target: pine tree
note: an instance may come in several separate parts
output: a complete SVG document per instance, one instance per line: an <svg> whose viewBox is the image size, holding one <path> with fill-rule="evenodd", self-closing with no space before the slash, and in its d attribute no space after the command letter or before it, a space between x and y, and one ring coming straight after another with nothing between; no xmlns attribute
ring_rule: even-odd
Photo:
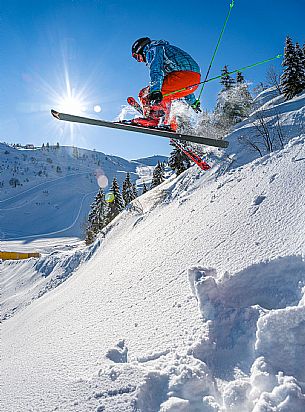
<svg viewBox="0 0 305 412"><path fill-rule="evenodd" d="M300 62L300 70L303 81L304 83L305 81L305 62L304 45L302 50L298 42L296 42L295 48L296 54Z"/></svg>
<svg viewBox="0 0 305 412"><path fill-rule="evenodd" d="M124 200L121 194L120 190L116 177L114 177L112 183L112 187L111 185L110 191L113 195L113 201L108 203L107 222L108 222L112 221L124 208L125 207L124 202Z"/></svg>
<svg viewBox="0 0 305 412"><path fill-rule="evenodd" d="M305 77L304 56L299 46L300 45L293 46L292 39L287 35L285 46L284 55L284 59L282 63L282 66L286 67L281 77L281 81L282 89L285 99L288 100L292 98L304 90L305 86Z"/></svg>
<svg viewBox="0 0 305 412"><path fill-rule="evenodd" d="M146 193L148 190L147 186L146 185L144 181L143 184L142 194Z"/></svg>
<svg viewBox="0 0 305 412"><path fill-rule="evenodd" d="M108 205L105 200L105 196L103 191L104 190L100 188L97 194L93 203L92 203L90 212L88 217L88 221L86 233L86 244L89 244L93 242L96 236L108 223L107 219Z"/></svg>
<svg viewBox="0 0 305 412"><path fill-rule="evenodd" d="M241 120L248 116L249 116L250 113L253 105L253 99L249 89L248 85L245 81L237 85L237 93L238 93L240 97L239 102L240 108L239 113Z"/></svg>
<svg viewBox="0 0 305 412"><path fill-rule="evenodd" d="M178 148L174 145L172 145L173 149L171 153L170 152L170 157L168 163L169 167L173 170L174 170L177 176L179 175L191 166L189 158Z"/></svg>
<svg viewBox="0 0 305 412"><path fill-rule="evenodd" d="M132 185L132 189L134 198L135 200L138 196L137 187L136 188L136 183L133 183Z"/></svg>
<svg viewBox="0 0 305 412"><path fill-rule="evenodd" d="M93 231L93 230L88 227L86 230L86 236L85 241L86 245L89 245L93 243L96 237L96 235Z"/></svg>
<svg viewBox="0 0 305 412"><path fill-rule="evenodd" d="M225 90L227 90L234 86L235 82L235 80L228 74L229 72L228 67L229 66L225 65L221 72L222 75L220 83L221 82L222 86L223 84Z"/></svg>
<svg viewBox="0 0 305 412"><path fill-rule="evenodd" d="M161 165L159 161L158 160L158 164L154 168L152 180L150 188L154 188L160 184L165 180L164 176L164 172Z"/></svg>
<svg viewBox="0 0 305 412"><path fill-rule="evenodd" d="M239 84L243 84L245 81L243 74L239 71L238 70L236 77L236 83Z"/></svg>
<svg viewBox="0 0 305 412"><path fill-rule="evenodd" d="M249 91L247 83L245 82L236 84L234 87L227 89L222 89L218 95L216 106L214 113L216 122L219 126L229 129L232 125L236 124L241 121L250 114L252 106L252 97Z"/></svg>
<svg viewBox="0 0 305 412"><path fill-rule="evenodd" d="M129 204L132 200L133 200L138 196L135 196L133 185L130 179L130 175L128 171L125 179L123 183L122 192L122 196L125 203L125 206Z"/></svg>

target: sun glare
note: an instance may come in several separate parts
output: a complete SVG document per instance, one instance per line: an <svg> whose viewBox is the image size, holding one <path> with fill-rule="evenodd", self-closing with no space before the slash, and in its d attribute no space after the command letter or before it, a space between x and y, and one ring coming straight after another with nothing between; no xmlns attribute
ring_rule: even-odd
<svg viewBox="0 0 305 412"><path fill-rule="evenodd" d="M79 114L87 109L84 106L84 102L83 102L79 99L75 97L63 97L59 103L59 109L61 112L73 114Z"/></svg>

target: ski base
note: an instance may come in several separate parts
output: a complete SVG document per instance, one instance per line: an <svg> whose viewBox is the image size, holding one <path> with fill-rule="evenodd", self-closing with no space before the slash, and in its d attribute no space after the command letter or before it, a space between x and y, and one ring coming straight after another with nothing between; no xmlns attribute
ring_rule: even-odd
<svg viewBox="0 0 305 412"><path fill-rule="evenodd" d="M178 140L182 140L194 143L222 148L228 147L229 143L228 141L215 139L205 138L199 136L187 135L157 128L149 128L118 122L112 122L101 120L67 114L58 112L52 109L51 113L56 119L66 121L86 124L105 127L148 134L154 135L171 139Z"/></svg>
<svg viewBox="0 0 305 412"><path fill-rule="evenodd" d="M192 150L183 146L182 144L177 141L175 141L172 139L171 138L171 143L173 144L180 150L192 161L201 169L205 171L206 171L212 168L211 167L208 163L199 156Z"/></svg>

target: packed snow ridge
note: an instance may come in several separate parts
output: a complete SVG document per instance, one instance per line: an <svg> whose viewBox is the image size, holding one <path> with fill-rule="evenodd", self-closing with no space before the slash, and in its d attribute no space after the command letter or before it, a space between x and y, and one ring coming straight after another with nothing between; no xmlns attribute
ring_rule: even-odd
<svg viewBox="0 0 305 412"><path fill-rule="evenodd" d="M67 252L84 255L77 268L65 283L23 306L20 297L11 294L11 303L18 301L22 308L3 322L3 370L6 376L3 400L4 410L62 411L217 412L303 412L305 408L305 176L304 94L286 103L269 89L258 97L261 112L270 128L279 118L284 129L285 143L282 149L261 157L246 145L244 137L250 138L255 131L253 124L254 113L249 119L238 125L228 138L231 147L225 152L214 150L209 154L213 167L208 174L193 167L176 178L172 176L166 182L137 199L133 205L116 218L108 229L90 248L72 247ZM36 265L36 275L41 269L47 278L52 279L53 268L47 269L44 256ZM12 276L11 284L18 288L17 279ZM15 264L14 271L21 270L20 262ZM63 261L61 271L69 264Z"/></svg>

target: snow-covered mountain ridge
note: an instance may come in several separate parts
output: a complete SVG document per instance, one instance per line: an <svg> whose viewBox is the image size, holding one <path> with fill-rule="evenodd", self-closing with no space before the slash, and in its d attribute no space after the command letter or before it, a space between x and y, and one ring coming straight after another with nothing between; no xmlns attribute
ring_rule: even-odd
<svg viewBox="0 0 305 412"><path fill-rule="evenodd" d="M221 152L214 152L214 165L210 173L200 172L194 167L176 178L172 177L155 189L136 200L134 205L116 218L107 234L95 243L92 256L80 266L68 280L4 322L3 335L5 354L3 369L7 375L4 401L6 410L75 411L209 412L213 411L300 412L305 409L304 365L305 283L305 135L297 134L294 125L295 113L293 109L284 113L291 122L291 137L283 149L259 158L241 146L237 136L246 123L238 126L230 137L231 147L221 159ZM85 259L88 249L78 249ZM45 255L37 265L47 261Z"/></svg>
<svg viewBox="0 0 305 412"><path fill-rule="evenodd" d="M20 150L1 143L0 148L0 203L1 207L0 222L0 239L10 240L68 236L83 238L84 230L83 226L89 211L89 207L93 200L99 188L98 180L106 191L110 186L114 175L121 185L128 171L133 181L137 181L139 191L144 182L148 183L151 178L153 167L161 157L156 156L155 159L148 159L149 166L136 160L130 161L114 156L106 155L100 152L65 146L61 147L53 146L30 150Z"/></svg>

